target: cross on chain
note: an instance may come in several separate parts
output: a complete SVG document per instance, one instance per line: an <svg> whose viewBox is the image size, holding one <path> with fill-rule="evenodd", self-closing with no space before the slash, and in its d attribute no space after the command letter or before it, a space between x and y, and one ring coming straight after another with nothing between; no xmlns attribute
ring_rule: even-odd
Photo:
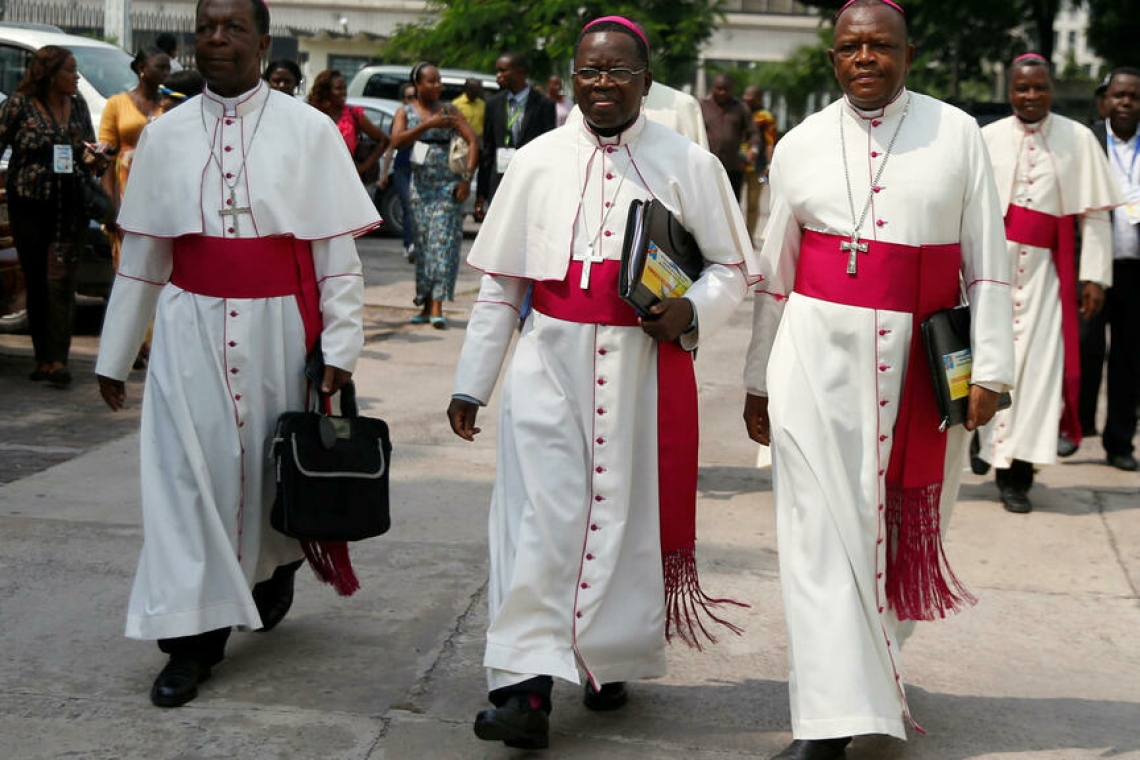
<svg viewBox="0 0 1140 760"><path fill-rule="evenodd" d="M857 253L868 253L868 244L859 242L859 236L856 231L852 236L851 240L841 242L839 247L842 252L847 252L848 254L846 273L853 275L857 273Z"/></svg>
<svg viewBox="0 0 1140 760"><path fill-rule="evenodd" d="M229 192L229 208L222 209L218 212L224 225L228 216L232 222L235 235L240 237L241 232L240 229L239 214L249 214L252 218L251 207L241 207L237 206L235 192L235 188L228 188Z"/></svg>
<svg viewBox="0 0 1140 760"><path fill-rule="evenodd" d="M574 254L571 260L582 262L582 271L580 281L580 288L586 291L589 287L590 276L591 268L593 263L602 263L604 259L600 252L596 253L591 243L582 254Z"/></svg>

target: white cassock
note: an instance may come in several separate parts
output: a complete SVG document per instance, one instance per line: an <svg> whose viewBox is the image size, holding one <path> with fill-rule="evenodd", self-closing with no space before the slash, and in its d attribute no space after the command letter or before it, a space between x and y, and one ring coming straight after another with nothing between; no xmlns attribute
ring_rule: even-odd
<svg viewBox="0 0 1140 760"><path fill-rule="evenodd" d="M1050 114L1035 125L1026 125L1014 115L986 126L982 131L992 162L1004 214L1012 204L1056 217L1081 216L1081 247L1078 280L1099 283L1105 290L1112 284L1112 229L1108 209L1122 202L1119 189L1113 181L1105 154L1090 129L1058 114ZM1061 292L1051 249L1010 241L1006 242L1013 287L1013 327L1017 372L1012 407L999 412L980 432L980 456L998 468L1008 468L1013 459L1048 465L1056 461L1058 423L1063 410L1062 385L1065 360L1060 299L1077 300L1077 292Z"/></svg>
<svg viewBox="0 0 1140 760"><path fill-rule="evenodd" d="M658 82L653 82L643 101L642 111L647 119L667 127L687 137L703 148L708 148L707 133L699 101L692 95ZM566 119L567 124L582 123L582 113L576 104Z"/></svg>
<svg viewBox="0 0 1140 760"><path fill-rule="evenodd" d="M302 557L299 543L272 530L268 520L275 491L270 444L278 414L305 408L305 331L294 296L240 299L199 296L170 283L175 238L191 235L243 239L285 235L310 241L322 315L321 343L326 364L352 371L363 343L363 277L353 237L379 223L336 126L323 113L261 84L238 98L223 99L207 91L149 125L141 138L119 220L126 233L119 271L105 318L96 373L124 381L153 315L154 331L143 405L140 446L144 541L129 605L126 636L143 639L182 637L229 626L257 629L262 624L249 589L279 566Z"/></svg>
<svg viewBox="0 0 1140 760"><path fill-rule="evenodd" d="M542 674L578 683L580 664L595 684L660 676L665 672L664 591L658 517L657 429L657 344L638 327L566 321L542 313L537 303L526 321L505 375L501 398L497 472L489 518L491 573L489 596L491 617L484 662L492 691ZM532 281L566 281L572 257L582 259L591 245L599 260L619 261L630 201L657 196L695 236L708 265L687 294L698 314L699 332L686 338L687 349L725 322L746 294L746 271L755 272L749 238L728 181L716 158L681 135L642 118L618 137L599 139L580 122L563 126L522 147L510 167L467 261L485 273L458 366L454 393L487 403L519 321L519 308ZM567 285L578 289L582 281L575 274Z"/></svg>
<svg viewBox="0 0 1140 760"><path fill-rule="evenodd" d="M848 236L854 228L843 164L847 163L856 215L872 199L861 237L907 246L961 243L961 268L970 298L975 381L1003 390L1013 381L1013 361L1008 274L1001 215L987 155L977 124L965 113L928 97L905 90L883 110L861 114L841 99L808 118L778 143L771 166L772 208L760 260L769 282L757 288L753 335L743 379L750 394L769 396L774 488L782 590L789 635L790 694L793 736L802 740L882 733L905 739L904 715L909 717L899 669L897 619L886 603L883 495L895 420L911 343L912 317L909 313L844 305L793 293L803 230ZM964 436L959 426L948 435L941 506L944 521L956 496ZM909 100L909 111L874 193L872 182ZM847 149L845 157L840 148L841 118ZM843 268L846 254L837 254L835 266Z"/></svg>

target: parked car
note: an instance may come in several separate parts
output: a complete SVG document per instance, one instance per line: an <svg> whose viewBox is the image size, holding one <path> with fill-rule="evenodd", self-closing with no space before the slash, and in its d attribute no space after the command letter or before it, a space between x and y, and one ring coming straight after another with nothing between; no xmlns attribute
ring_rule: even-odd
<svg viewBox="0 0 1140 760"><path fill-rule="evenodd" d="M411 67L403 65L378 65L361 68L348 84L348 96L353 97L364 97L388 99L398 101L400 94L400 86L408 81ZM485 95L489 97L500 89L495 76L474 71L460 69L440 68L440 74L443 87L441 100L450 101L462 94L466 79L475 78L482 81Z"/></svg>
<svg viewBox="0 0 1140 760"><path fill-rule="evenodd" d="M379 182L371 184L367 189L384 221L382 229L396 235L402 235L404 222L403 209L393 183L389 181L380 189ZM354 97L350 95L347 100L348 105L361 107L370 120L390 135L395 114L402 104L397 100L369 97ZM463 205L463 216L474 215L474 191ZM388 175L392 173L393 167L389 164Z"/></svg>
<svg viewBox="0 0 1140 760"><path fill-rule="evenodd" d="M133 57L120 48L94 39L67 34L57 27L45 25L0 23L0 103L13 92L23 77L29 59L36 50L49 44L68 48L76 58L80 73L79 91L89 107L93 127L96 132L108 97L133 88L137 83L137 76L129 68ZM26 315L24 311L23 280L8 226L6 194L0 194L0 271L0 333L26 330ZM82 295L105 298L109 295L114 276L110 244L99 225L93 222L88 227L87 240L77 276L77 292ZM0 159L0 186L7 172L8 151Z"/></svg>

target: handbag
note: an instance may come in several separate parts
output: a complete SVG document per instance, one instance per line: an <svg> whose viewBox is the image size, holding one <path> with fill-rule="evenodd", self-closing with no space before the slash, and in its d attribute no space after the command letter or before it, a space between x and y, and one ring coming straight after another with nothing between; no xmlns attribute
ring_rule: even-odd
<svg viewBox="0 0 1140 760"><path fill-rule="evenodd" d="M356 541L384 534L390 527L389 496L389 467L391 448L387 423L380 419L358 416L354 384L350 381L340 391L341 417L317 411L287 412L278 417L273 444L276 472L276 494L270 517L272 527L291 538L314 541ZM311 356L306 372L315 385L324 369L317 347ZM328 404L328 397L318 393L320 410Z"/></svg>
<svg viewBox="0 0 1140 760"><path fill-rule="evenodd" d="M80 181L84 213L88 219L107 225L113 224L117 215L114 203L98 178L86 172L80 172Z"/></svg>
<svg viewBox="0 0 1140 760"><path fill-rule="evenodd" d="M460 132L455 131L450 140L448 152L448 161L450 170L455 174L460 175L466 175L470 147Z"/></svg>
<svg viewBox="0 0 1140 760"><path fill-rule="evenodd" d="M357 144L353 156L354 162L359 163L369 158L376 145L375 141L360 129L359 115L353 115L357 125ZM363 184L371 185L379 181L379 161L377 160L360 175Z"/></svg>

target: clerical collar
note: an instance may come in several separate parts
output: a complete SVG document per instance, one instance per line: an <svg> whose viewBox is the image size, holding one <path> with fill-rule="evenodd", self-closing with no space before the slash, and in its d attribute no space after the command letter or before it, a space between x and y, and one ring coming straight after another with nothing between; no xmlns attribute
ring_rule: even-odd
<svg viewBox="0 0 1140 760"><path fill-rule="evenodd" d="M621 145L631 142L641 135L645 128L646 120L644 114L640 114L625 130L610 136L604 136L595 132L583 118L581 123L582 128L589 141L599 145Z"/></svg>
<svg viewBox="0 0 1140 760"><path fill-rule="evenodd" d="M264 81L259 80L257 85L250 90L235 97L227 98L214 93L207 88L203 90L203 102L205 110L216 117L228 116L241 118L257 112L261 107L265 98L269 97L269 87Z"/></svg>
<svg viewBox="0 0 1140 760"><path fill-rule="evenodd" d="M844 102L853 114L864 120L887 118L901 114L905 107L910 97L907 90L904 86L889 103L879 109L865 110L856 106L844 95Z"/></svg>
<svg viewBox="0 0 1140 760"><path fill-rule="evenodd" d="M1040 132L1044 133L1049 131L1047 126L1051 121L1051 112L1045 115L1042 119L1032 123L1025 122L1015 115L1015 121L1024 132L1032 134Z"/></svg>

